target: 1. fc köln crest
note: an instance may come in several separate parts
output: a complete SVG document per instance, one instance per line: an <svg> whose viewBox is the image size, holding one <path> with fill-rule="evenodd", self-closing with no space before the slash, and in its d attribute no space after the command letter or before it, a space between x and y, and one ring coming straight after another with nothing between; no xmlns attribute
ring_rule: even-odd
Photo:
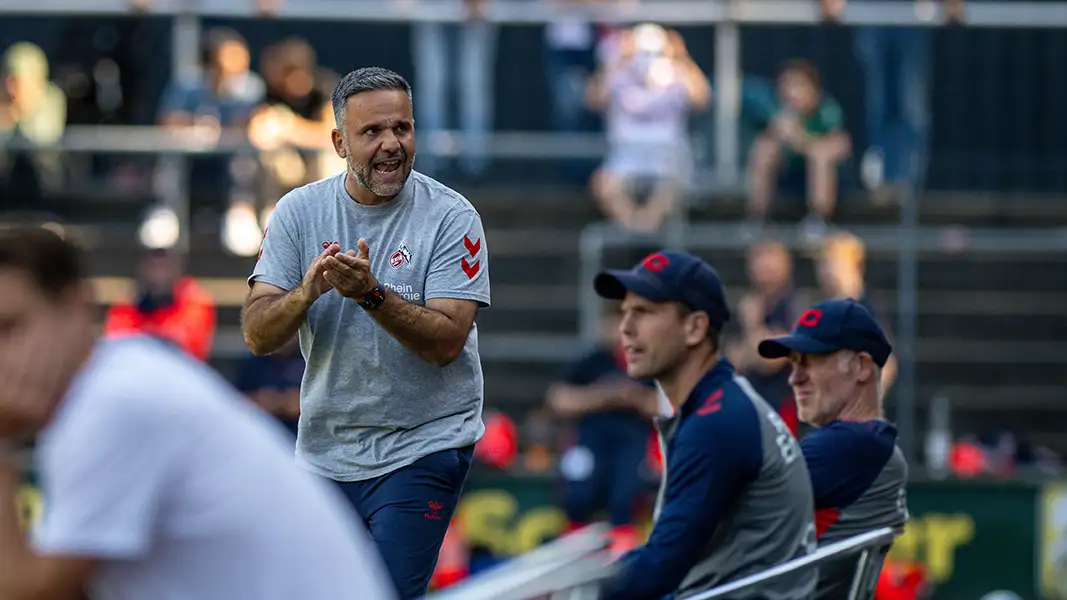
<svg viewBox="0 0 1067 600"><path fill-rule="evenodd" d="M399 268L406 264L410 263L412 254L405 243L401 243L398 249L390 256L390 265L394 268Z"/></svg>

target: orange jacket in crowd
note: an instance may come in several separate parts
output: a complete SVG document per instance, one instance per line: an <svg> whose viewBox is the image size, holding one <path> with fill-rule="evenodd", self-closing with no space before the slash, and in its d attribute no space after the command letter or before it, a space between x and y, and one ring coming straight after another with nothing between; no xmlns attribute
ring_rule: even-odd
<svg viewBox="0 0 1067 600"><path fill-rule="evenodd" d="M209 293L191 277L184 277L175 284L173 291L174 304L147 313L143 312L132 302L116 303L108 311L104 331L108 338L134 333L143 333L172 341L186 352L202 361L206 361L209 355L216 327L216 307Z"/></svg>

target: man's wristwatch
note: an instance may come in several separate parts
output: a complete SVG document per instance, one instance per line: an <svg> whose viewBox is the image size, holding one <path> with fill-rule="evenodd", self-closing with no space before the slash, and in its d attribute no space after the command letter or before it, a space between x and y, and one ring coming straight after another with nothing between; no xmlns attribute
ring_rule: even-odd
<svg viewBox="0 0 1067 600"><path fill-rule="evenodd" d="M383 303L385 299L385 293L383 288L379 282L360 300L356 301L364 310L371 310L375 309Z"/></svg>

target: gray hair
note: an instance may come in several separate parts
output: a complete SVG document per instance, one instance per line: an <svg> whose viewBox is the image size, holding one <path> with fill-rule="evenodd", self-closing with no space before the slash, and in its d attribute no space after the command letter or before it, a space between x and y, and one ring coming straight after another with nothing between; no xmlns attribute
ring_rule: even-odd
<svg viewBox="0 0 1067 600"><path fill-rule="evenodd" d="M339 81L332 94L332 105L337 128L341 129L345 121L347 113L347 102L350 97L365 92L384 90L397 90L405 92L410 99L412 94L410 84L400 75L388 69L380 67L365 67L350 72Z"/></svg>
<svg viewBox="0 0 1067 600"><path fill-rule="evenodd" d="M847 351L841 351L837 366L840 373L845 374L849 373L850 369L850 365L852 361L859 353L855 351L849 350ZM874 367L874 382L877 398L880 403L883 399L883 389L882 380L883 368L875 364Z"/></svg>

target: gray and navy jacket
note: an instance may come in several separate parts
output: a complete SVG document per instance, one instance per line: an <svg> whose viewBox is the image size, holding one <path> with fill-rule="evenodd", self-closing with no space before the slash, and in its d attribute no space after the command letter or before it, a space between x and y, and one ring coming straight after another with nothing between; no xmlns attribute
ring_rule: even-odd
<svg viewBox="0 0 1067 600"><path fill-rule="evenodd" d="M683 598L811 553L816 548L813 498L808 471L798 444L781 418L724 359L703 377L674 416L656 421L664 456L664 480L657 500L655 525L646 544L621 558L619 575L605 586L601 599L623 600ZM768 587L737 593L735 599L808 600L815 589L816 572L810 571L777 580Z"/></svg>
<svg viewBox="0 0 1067 600"><path fill-rule="evenodd" d="M906 494L907 464L896 442L897 430L892 424L882 421L834 421L806 435L800 444L810 473L815 501L817 532L820 545L832 543L883 527L891 527L901 533L908 518ZM828 600L846 597L854 575L855 558L822 565L815 599Z"/></svg>

